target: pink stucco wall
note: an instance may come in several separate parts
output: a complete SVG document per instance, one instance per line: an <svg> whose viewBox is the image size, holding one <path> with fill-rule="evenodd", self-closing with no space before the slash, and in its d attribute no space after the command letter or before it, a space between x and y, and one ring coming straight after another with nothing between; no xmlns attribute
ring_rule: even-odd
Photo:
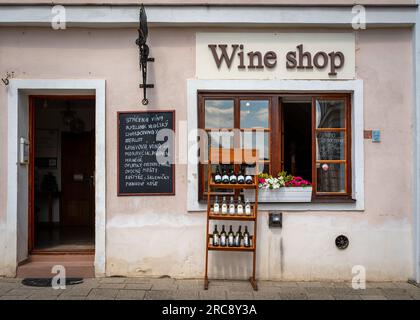
<svg viewBox="0 0 420 320"><path fill-rule="evenodd" d="M302 279L345 278L350 276L349 265L364 264L369 267L371 279L406 279L411 271L412 157L412 95L412 56L411 29L371 29L358 33L356 43L357 79L364 79L364 129L381 129L382 142L377 144L364 140L365 162L365 212L287 212L285 218L285 228L280 234L266 228L266 216L262 215L259 265L261 278ZM41 78L64 79L92 78L106 79L106 85L107 257L107 275L159 275L166 274L183 277L201 276L203 269L204 247L204 213L187 213L187 170L185 166L176 166L176 195L172 197L117 197L117 111L146 109L140 103L138 60L138 49L134 43L138 32L133 29L69 29L64 31L30 28L1 28L0 33L0 76L14 70L16 78L37 79ZM195 32L199 29L173 28L153 28L150 33L151 54L156 60L150 70L155 89L149 91L151 109L176 109L176 120L186 120L186 79L195 78ZM0 226L5 224L5 209L7 184L7 89L0 85L0 208ZM331 243L334 236L343 231L351 235L352 247L346 253L338 253ZM284 268L278 268L280 254L272 244L281 238L286 248L281 258L286 260ZM163 240L177 238L177 245ZM317 261L308 269L308 261Z"/></svg>

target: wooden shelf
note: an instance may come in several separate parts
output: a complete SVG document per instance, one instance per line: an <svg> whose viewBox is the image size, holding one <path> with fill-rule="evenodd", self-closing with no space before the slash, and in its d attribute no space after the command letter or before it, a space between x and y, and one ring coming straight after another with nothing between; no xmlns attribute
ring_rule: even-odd
<svg viewBox="0 0 420 320"><path fill-rule="evenodd" d="M208 249L208 250L221 251L232 251L247 252L251 252L255 251L255 250L254 246L248 247L232 247L224 246L226 247L217 246L213 246L209 244Z"/></svg>
<svg viewBox="0 0 420 320"><path fill-rule="evenodd" d="M259 186L255 184L222 184L210 183L210 185L208 185L212 188L225 189L254 189Z"/></svg>
<svg viewBox="0 0 420 320"><path fill-rule="evenodd" d="M252 275L249 279L254 290L258 289L255 276L256 272L256 251L257 229L258 197L258 165L259 163L258 150L254 149L231 149L211 148L209 151L209 159L207 173L207 184L208 188L207 197L207 224L206 231L207 235L206 246L205 270L204 281L204 288L208 289L209 282L208 275L208 256L209 251L248 252L252 253ZM251 221L253 226L253 235L250 236L252 247L245 247L213 246L210 240L212 235L208 234L210 232L209 228L210 220ZM216 195L224 195L220 190L232 190L236 196L243 189L255 189L255 197L252 206L252 216L242 215L231 215L228 213L224 215L220 213L216 214L212 211L212 201L211 196ZM212 164L221 164L225 164L238 165L255 163L257 170L257 174L253 176L253 184L233 184L215 183L213 179ZM240 157L235 156L240 155Z"/></svg>
<svg viewBox="0 0 420 320"><path fill-rule="evenodd" d="M227 215L209 213L209 219L214 220L226 220L245 221L253 221L256 219L255 215L248 216L244 215L233 215L225 214Z"/></svg>
<svg viewBox="0 0 420 320"><path fill-rule="evenodd" d="M208 218L212 220L227 220L246 221L255 221L256 217L255 206L251 204L252 208L252 214L250 215L244 215L246 214L240 215L237 214L233 215L228 214L230 213L224 214L224 215L220 213L216 214L210 209L208 213Z"/></svg>

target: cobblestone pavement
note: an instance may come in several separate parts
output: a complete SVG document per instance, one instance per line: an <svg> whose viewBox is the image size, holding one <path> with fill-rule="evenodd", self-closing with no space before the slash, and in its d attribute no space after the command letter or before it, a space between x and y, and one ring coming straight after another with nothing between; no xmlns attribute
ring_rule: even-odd
<svg viewBox="0 0 420 320"><path fill-rule="evenodd" d="M366 289L353 290L350 283L344 282L291 282L269 281L258 281L259 291L252 290L250 283L246 281L238 281L216 280L210 281L209 290L203 290L203 280L177 280L169 278L154 279L148 278L134 278L112 277L108 278L85 279L82 284L67 286L65 290L60 289L29 287L21 284L21 279L0 278L0 300L69 300L128 300L156 300L160 299L177 300L218 300L222 299L239 300L251 300L255 299L274 300L401 300L420 300L420 287L404 282L374 282L366 284Z"/></svg>

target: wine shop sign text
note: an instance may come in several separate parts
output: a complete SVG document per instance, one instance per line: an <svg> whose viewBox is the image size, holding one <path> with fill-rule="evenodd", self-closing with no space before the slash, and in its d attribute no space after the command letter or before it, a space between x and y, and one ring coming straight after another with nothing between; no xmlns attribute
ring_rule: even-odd
<svg viewBox="0 0 420 320"><path fill-rule="evenodd" d="M344 33L197 33L196 65L197 77L204 79L355 79L355 42L353 33L342 32Z"/></svg>

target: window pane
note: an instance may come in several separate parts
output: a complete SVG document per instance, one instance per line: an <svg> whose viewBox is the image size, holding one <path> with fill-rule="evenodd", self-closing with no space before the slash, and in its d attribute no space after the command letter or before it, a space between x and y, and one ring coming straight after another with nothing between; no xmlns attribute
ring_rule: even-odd
<svg viewBox="0 0 420 320"><path fill-rule="evenodd" d="M316 148L317 160L345 160L345 145L344 132L317 132L316 137Z"/></svg>
<svg viewBox="0 0 420 320"><path fill-rule="evenodd" d="M269 164L267 163L261 163L260 165L259 163L258 173L265 173L269 174L270 172ZM275 175L278 173L273 173L273 175Z"/></svg>
<svg viewBox="0 0 420 320"><path fill-rule="evenodd" d="M268 128L269 108L268 109L269 104L269 100L240 100L240 123L241 128Z"/></svg>
<svg viewBox="0 0 420 320"><path fill-rule="evenodd" d="M234 100L205 100L205 128L234 128Z"/></svg>
<svg viewBox="0 0 420 320"><path fill-rule="evenodd" d="M317 192L345 192L345 164L343 163L336 164L328 163L316 163L317 179Z"/></svg>
<svg viewBox="0 0 420 320"><path fill-rule="evenodd" d="M269 136L269 132L257 131L259 132L251 131L241 132L241 148L248 149L258 149L259 160L269 160L270 149L269 140L270 142Z"/></svg>
<svg viewBox="0 0 420 320"><path fill-rule="evenodd" d="M208 139L209 147L216 148L214 147L220 148L224 148L229 149L234 147L234 132L232 131L212 131L208 132Z"/></svg>
<svg viewBox="0 0 420 320"><path fill-rule="evenodd" d="M316 118L317 128L345 128L345 101L341 100L316 100Z"/></svg>

